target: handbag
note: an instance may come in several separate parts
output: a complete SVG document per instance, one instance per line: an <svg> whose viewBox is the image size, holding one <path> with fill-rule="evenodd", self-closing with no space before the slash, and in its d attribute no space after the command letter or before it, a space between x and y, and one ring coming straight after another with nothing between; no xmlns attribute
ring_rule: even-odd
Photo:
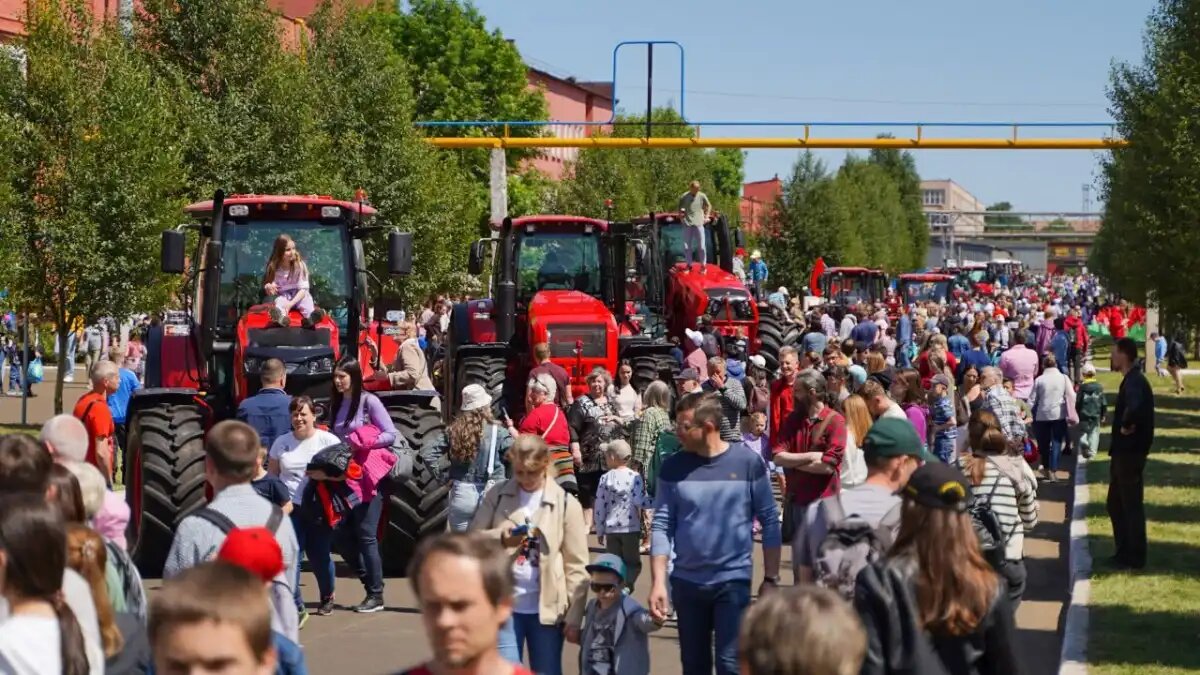
<svg viewBox="0 0 1200 675"><path fill-rule="evenodd" d="M27 369L27 381L32 384L37 384L43 382L44 378L44 367L41 358L34 358L29 365Z"/></svg>
<svg viewBox="0 0 1200 675"><path fill-rule="evenodd" d="M484 489L479 496L481 497L493 488L492 487L500 481L495 479L489 478L493 475L495 468L495 457L498 438L499 426L493 423L491 426L491 432L488 464L487 479L485 482Z"/></svg>

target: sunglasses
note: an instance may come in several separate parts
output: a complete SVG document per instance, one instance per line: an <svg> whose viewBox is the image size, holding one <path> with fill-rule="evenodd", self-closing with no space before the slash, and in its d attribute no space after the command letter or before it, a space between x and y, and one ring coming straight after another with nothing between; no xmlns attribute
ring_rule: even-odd
<svg viewBox="0 0 1200 675"><path fill-rule="evenodd" d="M594 582L590 584L591 590L596 593L613 591L617 588L617 584L603 583L596 583Z"/></svg>

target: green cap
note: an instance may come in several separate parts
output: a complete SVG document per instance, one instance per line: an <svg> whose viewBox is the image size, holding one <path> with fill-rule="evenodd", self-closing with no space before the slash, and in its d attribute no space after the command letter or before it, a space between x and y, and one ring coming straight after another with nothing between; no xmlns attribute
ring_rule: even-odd
<svg viewBox="0 0 1200 675"><path fill-rule="evenodd" d="M873 423L864 440L862 446L865 458L869 460L874 457L889 458L908 455L926 462L937 460L937 458L926 451L911 422L906 419L883 417Z"/></svg>

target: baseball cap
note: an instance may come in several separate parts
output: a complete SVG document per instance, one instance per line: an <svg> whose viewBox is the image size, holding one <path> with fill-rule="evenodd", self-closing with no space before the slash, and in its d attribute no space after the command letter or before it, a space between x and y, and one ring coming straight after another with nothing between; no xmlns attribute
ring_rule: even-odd
<svg viewBox="0 0 1200 675"><path fill-rule="evenodd" d="M766 362L764 357L756 354L749 357L749 362L756 367L762 369L766 369Z"/></svg>
<svg viewBox="0 0 1200 675"><path fill-rule="evenodd" d="M681 370L679 374L674 377L674 381L700 381L700 377L698 371L693 368L686 368Z"/></svg>
<svg viewBox="0 0 1200 675"><path fill-rule="evenodd" d="M973 499L972 490L966 478L960 470L953 466L939 461L935 461L923 465L914 471L907 484L900 492L902 496L926 507L965 512Z"/></svg>
<svg viewBox="0 0 1200 675"><path fill-rule="evenodd" d="M888 371L880 371L869 375L867 379L877 381L886 392L890 389L892 382L892 377Z"/></svg>
<svg viewBox="0 0 1200 675"><path fill-rule="evenodd" d="M1096 375L1096 369L1095 365L1089 362L1083 365L1081 370L1083 375L1087 376Z"/></svg>
<svg viewBox="0 0 1200 675"><path fill-rule="evenodd" d="M590 564L585 567L586 572L610 572L616 574L623 583L627 576L626 566L622 559L614 554L606 553L600 555Z"/></svg>
<svg viewBox="0 0 1200 675"><path fill-rule="evenodd" d="M253 573L265 582L269 582L284 570L284 562L281 548L271 531L264 527L251 528L234 528L227 535L218 553L217 558L248 570Z"/></svg>
<svg viewBox="0 0 1200 675"><path fill-rule="evenodd" d="M911 422L906 419L882 417L872 424L862 444L864 455L868 460L874 457L890 458L902 456L913 456L925 462L940 461L925 450L922 442Z"/></svg>

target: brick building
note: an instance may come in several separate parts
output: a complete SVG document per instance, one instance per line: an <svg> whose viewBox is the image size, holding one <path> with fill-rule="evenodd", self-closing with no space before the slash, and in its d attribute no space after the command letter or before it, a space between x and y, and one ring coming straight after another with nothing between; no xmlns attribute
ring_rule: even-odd
<svg viewBox="0 0 1200 675"><path fill-rule="evenodd" d="M573 122L604 122L612 118L613 110L613 87L611 82L580 82L571 77L560 77L544 71L530 67L527 75L529 88L542 91L547 104L548 119L552 121ZM532 166L553 179L563 178L568 163L578 156L579 148L548 148L543 150L541 155L532 161ZM597 125L573 124L569 125L552 125L545 128L551 136L570 138L583 138L610 127Z"/></svg>
<svg viewBox="0 0 1200 675"><path fill-rule="evenodd" d="M772 179L743 183L743 193L740 203L740 221L747 234L758 234L764 230L771 231L776 201L782 193L782 182L777 173Z"/></svg>

